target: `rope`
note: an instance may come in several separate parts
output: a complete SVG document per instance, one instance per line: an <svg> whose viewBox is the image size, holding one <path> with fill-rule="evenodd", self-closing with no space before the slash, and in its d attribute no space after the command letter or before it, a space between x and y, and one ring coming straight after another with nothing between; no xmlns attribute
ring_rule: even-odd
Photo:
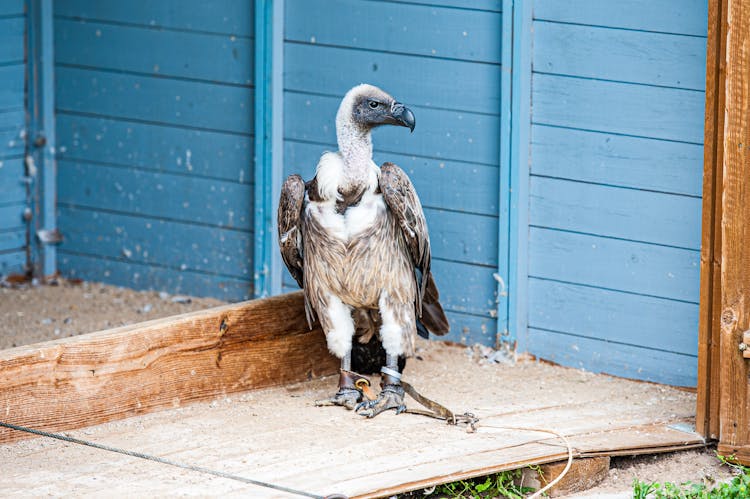
<svg viewBox="0 0 750 499"><path fill-rule="evenodd" d="M572 466L573 456L573 449L566 437L558 432L552 430L536 428L487 425L479 423L479 419L470 413L465 413L461 415L456 414L446 407L426 397L417 391L413 386L406 382L402 381L401 383L406 393L429 410L427 411L406 409L407 413L415 414L434 418L447 421L449 424L456 425L460 423L464 423L468 426L467 431L475 431L477 426L484 427L517 431L531 431L552 434L564 441L567 449L568 459L565 468L557 477L545 486L528 497L528 499L535 499L540 497L548 490L558 483L568 472Z"/></svg>
<svg viewBox="0 0 750 499"><path fill-rule="evenodd" d="M188 470L211 475L284 492L300 496L316 499L325 499L344 498L347 497L339 494L323 496L300 490L290 488L237 475L193 465L181 463L156 456L97 443L72 437L62 434L43 431L0 421L1 427L76 444L95 448L106 451L160 463Z"/></svg>
<svg viewBox="0 0 750 499"><path fill-rule="evenodd" d="M540 497L560 481L568 472L572 466L573 456L573 450L567 438L563 435L555 431L547 429L524 427L500 426L481 424L478 427L482 427L518 431L529 431L546 433L554 435L562 440L566 445L568 456L566 465L562 472L557 477L542 488L538 490L528 497L527 499L535 499Z"/></svg>

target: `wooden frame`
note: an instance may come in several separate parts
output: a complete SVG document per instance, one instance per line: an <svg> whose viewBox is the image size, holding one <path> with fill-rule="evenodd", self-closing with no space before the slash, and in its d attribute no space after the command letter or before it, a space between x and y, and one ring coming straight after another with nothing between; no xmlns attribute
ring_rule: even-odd
<svg viewBox="0 0 750 499"><path fill-rule="evenodd" d="M0 418L5 422L50 431L68 430L155 411L167 407L177 407L186 402L210 399L228 393L300 381L337 372L339 361L328 353L323 332L318 328L310 331L305 320L302 292L277 297L240 303L29 346L0 351ZM24 434L0 428L0 443L24 438Z"/></svg>
<svg viewBox="0 0 750 499"><path fill-rule="evenodd" d="M284 30L284 0L254 0L255 18L255 114L254 119L255 137L254 192L253 296L257 298L280 294L283 268L276 238L275 210L281 189L283 166L283 56Z"/></svg>
<svg viewBox="0 0 750 499"><path fill-rule="evenodd" d="M707 63L704 194L701 266L701 293L697 419L697 430L708 437L719 440L719 452L728 455L733 454L743 463L750 463L750 367L738 345L743 344L743 333L750 328L750 226L747 222L750 218L750 92L746 83L750 80L750 5L740 0L710 0L709 5L709 21Z"/></svg>

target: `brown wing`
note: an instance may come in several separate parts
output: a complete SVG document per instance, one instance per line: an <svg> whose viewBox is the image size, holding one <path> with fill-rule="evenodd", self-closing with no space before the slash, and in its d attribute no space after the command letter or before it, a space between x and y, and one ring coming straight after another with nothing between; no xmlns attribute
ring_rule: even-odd
<svg viewBox="0 0 750 499"><path fill-rule="evenodd" d="M305 183L299 175L293 174L288 177L282 186L277 216L279 244L282 258L289 271L300 287L303 287L303 272L301 220L305 190Z"/></svg>
<svg viewBox="0 0 750 499"><path fill-rule="evenodd" d="M421 321L428 330L434 334L441 335L446 334L449 330L449 324L439 301L439 294L431 272L431 257L429 236L423 210L415 189L406 173L395 164L387 162L382 165L379 185L385 201L389 208L400 224L410 255L415 266L418 286L416 309Z"/></svg>

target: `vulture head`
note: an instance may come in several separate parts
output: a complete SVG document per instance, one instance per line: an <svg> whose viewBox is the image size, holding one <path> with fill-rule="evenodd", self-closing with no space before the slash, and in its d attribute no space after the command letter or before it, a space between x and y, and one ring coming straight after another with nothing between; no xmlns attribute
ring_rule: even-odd
<svg viewBox="0 0 750 499"><path fill-rule="evenodd" d="M349 90L342 101L338 111L336 121L339 128L345 126L358 128L369 132L372 128L382 125L394 125L408 127L412 132L415 126L415 117L411 110L379 88L368 84L361 84Z"/></svg>

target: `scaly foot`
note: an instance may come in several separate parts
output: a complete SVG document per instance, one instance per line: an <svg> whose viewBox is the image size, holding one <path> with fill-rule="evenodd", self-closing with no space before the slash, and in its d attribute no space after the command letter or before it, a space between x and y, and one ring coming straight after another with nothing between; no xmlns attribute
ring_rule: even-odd
<svg viewBox="0 0 750 499"><path fill-rule="evenodd" d="M376 399L371 401L363 401L356 406L356 411L361 415L370 418L374 417L386 410L395 409L398 415L406 410L404 403L404 388L399 384L386 384Z"/></svg>
<svg viewBox="0 0 750 499"><path fill-rule="evenodd" d="M316 406L328 406L332 405L343 406L352 411L362 399L362 394L358 389L342 387L338 391L334 396L328 399L314 401Z"/></svg>

